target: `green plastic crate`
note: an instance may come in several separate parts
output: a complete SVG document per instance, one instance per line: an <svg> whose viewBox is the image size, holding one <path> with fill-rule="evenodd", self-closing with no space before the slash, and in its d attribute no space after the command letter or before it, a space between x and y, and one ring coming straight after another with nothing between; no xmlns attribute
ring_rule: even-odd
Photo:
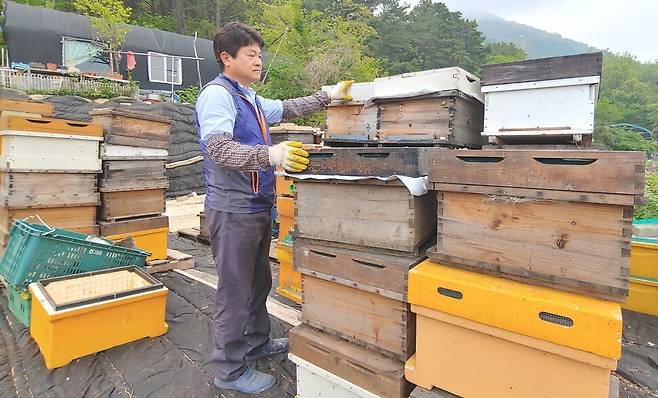
<svg viewBox="0 0 658 398"><path fill-rule="evenodd" d="M30 324L31 308L31 294L26 289L22 288L18 289L7 285L5 290L7 297L9 310L13 313L20 322L28 328Z"/></svg>
<svg viewBox="0 0 658 398"><path fill-rule="evenodd" d="M0 261L0 273L5 281L16 289L27 288L27 284L43 279L127 266L133 266L144 267L146 259L151 253L137 249L130 249L112 245L110 240L108 245L86 241L87 235L81 234L37 224L30 224L23 221L16 221L10 232L10 238L4 255Z"/></svg>

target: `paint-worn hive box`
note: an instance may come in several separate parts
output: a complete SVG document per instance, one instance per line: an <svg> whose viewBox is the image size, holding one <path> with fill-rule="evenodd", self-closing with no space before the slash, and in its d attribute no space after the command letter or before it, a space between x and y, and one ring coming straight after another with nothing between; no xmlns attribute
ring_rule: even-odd
<svg viewBox="0 0 658 398"><path fill-rule="evenodd" d="M364 83L356 83L352 85L348 92L354 99L348 102L342 101L334 101L327 107L327 130L325 134L325 140L371 141L377 139L378 110L376 106L365 106L366 101L370 99L374 96L374 82L366 82Z"/></svg>
<svg viewBox="0 0 658 398"><path fill-rule="evenodd" d="M7 245L10 231L15 220L22 220L30 217L30 222L35 223L41 222L35 216L39 216L45 223L54 228L59 228L84 234L95 235L99 235L99 228L96 222L96 205L89 206L56 207L33 209L17 209L4 207L0 207L0 245Z"/></svg>
<svg viewBox="0 0 658 398"><path fill-rule="evenodd" d="M36 101L25 101L2 98L0 101L0 113L4 116L9 113L16 115L27 114L39 115L41 117L52 117L54 110L53 104Z"/></svg>
<svg viewBox="0 0 658 398"><path fill-rule="evenodd" d="M168 328L165 322L165 312L168 289L156 280L137 268L128 268L108 270L44 280L31 284L29 288L32 295L32 308L30 333L42 352L47 368L52 369L63 366L75 359L140 339L148 337L156 337L166 333Z"/></svg>
<svg viewBox="0 0 658 398"><path fill-rule="evenodd" d="M165 160L104 160L102 166L103 173L100 179L99 184L100 190L104 192L166 188L168 187L168 181L165 172Z"/></svg>
<svg viewBox="0 0 658 398"><path fill-rule="evenodd" d="M72 206L97 205L99 201L99 195L96 189L96 173L48 173L0 171L0 206L15 208L38 208Z"/></svg>
<svg viewBox="0 0 658 398"><path fill-rule="evenodd" d="M123 191L113 192L101 192L101 205L99 208L99 218L106 221L161 214L165 212L165 189L148 189L146 190Z"/></svg>
<svg viewBox="0 0 658 398"><path fill-rule="evenodd" d="M380 142L415 142L433 144L445 144L468 147L480 147L484 142L481 133L483 126L483 104L477 99L467 96L458 90L435 93L431 97L407 98L378 102L378 128L377 137Z"/></svg>
<svg viewBox="0 0 658 398"><path fill-rule="evenodd" d="M293 362L296 366L297 397L302 398L326 397L337 398L378 398L378 396L326 370L292 354L288 354L288 359Z"/></svg>
<svg viewBox="0 0 658 398"><path fill-rule="evenodd" d="M483 134L493 143L551 143L572 141L590 143L594 127L594 116L601 76L603 53L597 53L539 59L493 65L483 65L482 70L482 91L485 96L485 118Z"/></svg>
<svg viewBox="0 0 658 398"><path fill-rule="evenodd" d="M381 251L403 253L417 253L420 245L434 236L436 229L436 195L413 196L398 180L384 182L376 181L336 182L296 180L296 224L298 237L373 248Z"/></svg>
<svg viewBox="0 0 658 398"><path fill-rule="evenodd" d="M374 293L402 302L406 302L408 275L410 269L425 259L424 255L403 257L369 252L361 250L354 250L329 246L320 241L315 241L302 238L297 238L294 244L294 262L295 270L307 275Z"/></svg>
<svg viewBox="0 0 658 398"><path fill-rule="evenodd" d="M413 354L415 347L415 321L414 316L409 309L409 304L377 294L310 276L302 275L303 298L302 309L302 322L306 324L367 348L404 361Z"/></svg>
<svg viewBox="0 0 658 398"><path fill-rule="evenodd" d="M412 386L404 377L404 362L356 345L344 340L305 325L301 325L289 331L291 354L347 381L379 397L388 398L408 398Z"/></svg>
<svg viewBox="0 0 658 398"><path fill-rule="evenodd" d="M290 235L295 225L295 199L291 197L277 197L276 202L279 219L279 241L283 242L286 238L286 236Z"/></svg>
<svg viewBox="0 0 658 398"><path fill-rule="evenodd" d="M99 157L99 142L103 140L102 128L97 125L82 122L40 118L29 118L10 116L0 118L0 167L5 170L76 173L74 172L92 173L99 172L101 167L101 161Z"/></svg>
<svg viewBox="0 0 658 398"><path fill-rule="evenodd" d="M107 144L162 149L168 149L170 139L171 121L166 118L138 112L119 109L99 109L90 112L93 122L102 126L104 131L106 145Z"/></svg>
<svg viewBox="0 0 658 398"><path fill-rule="evenodd" d="M100 222L100 228L101 236L114 241L119 241L129 236L133 238L137 248L144 250L152 254L146 260L162 260L167 259L167 242L169 227L169 220L166 215L158 216L119 221L115 222Z"/></svg>
<svg viewBox="0 0 658 398"><path fill-rule="evenodd" d="M624 301L627 294L632 227L633 205L644 189L644 154L635 152L495 150L491 151L437 151L431 154L429 178L438 194L437 247L428 253L435 261L458 267L464 267L524 281L616 301Z"/></svg>

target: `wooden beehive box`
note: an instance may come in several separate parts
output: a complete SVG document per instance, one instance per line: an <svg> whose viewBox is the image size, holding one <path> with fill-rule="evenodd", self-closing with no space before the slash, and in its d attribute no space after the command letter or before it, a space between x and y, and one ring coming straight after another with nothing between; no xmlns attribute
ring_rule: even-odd
<svg viewBox="0 0 658 398"><path fill-rule="evenodd" d="M32 173L26 172L0 171L0 205L13 208L38 208L72 206L95 205L99 204L99 195L96 191L96 174L74 173Z"/></svg>
<svg viewBox="0 0 658 398"><path fill-rule="evenodd" d="M415 352L415 318L410 309L409 304L373 293L306 275L302 275L303 298L302 309L302 322L306 324L367 348L393 357L403 362Z"/></svg>
<svg viewBox="0 0 658 398"><path fill-rule="evenodd" d="M565 151L517 151L451 151L435 152L431 157L429 178L438 194L437 248L428 254L435 261L574 292L623 302L627 294L633 211L633 203L644 191L644 154L635 152Z"/></svg>
<svg viewBox="0 0 658 398"><path fill-rule="evenodd" d="M327 130L325 134L325 140L334 141L369 141L377 139L378 111L377 106L364 107L364 105L359 103L342 104L332 105L327 108Z"/></svg>
<svg viewBox="0 0 658 398"><path fill-rule="evenodd" d="M381 252L418 253L419 247L434 235L436 226L436 206L435 195L413 196L406 187L396 180L387 182L376 181L336 182L296 180L296 230L299 237L358 246L376 248Z"/></svg>
<svg viewBox="0 0 658 398"><path fill-rule="evenodd" d="M374 293L400 301L406 301L408 274L409 270L424 259L424 255L417 257L399 257L356 250L345 249L328 246L320 241L314 241L300 238L295 240L294 247L294 268L297 272Z"/></svg>
<svg viewBox="0 0 658 398"><path fill-rule="evenodd" d="M153 215L158 215L165 212L165 194L166 190L164 189L154 189L127 191L107 192L101 192L101 205L99 208L99 219L107 221Z"/></svg>
<svg viewBox="0 0 658 398"><path fill-rule="evenodd" d="M56 207L46 208L18 209L4 207L0 207L0 245L5 245L8 243L9 233L15 220L22 220L30 217L29 222L34 223L38 223L42 222L35 216L39 216L43 222L54 228L59 228L81 233L95 235L99 235L99 229L96 223L96 205L89 206Z"/></svg>
<svg viewBox="0 0 658 398"><path fill-rule="evenodd" d="M165 172L165 160L104 160L102 165L103 169L103 173L100 179L100 189L105 192L127 190L138 190L164 188L168 188L168 181Z"/></svg>
<svg viewBox="0 0 658 398"><path fill-rule="evenodd" d="M408 398L412 386L404 377L404 362L386 356L382 354L354 344L306 325L301 325L290 330L289 334L290 342L290 353L334 374L380 397L387 398Z"/></svg>
<svg viewBox="0 0 658 398"><path fill-rule="evenodd" d="M103 221L99 222L101 236L109 236L126 234L143 231L167 228L169 225L169 218L165 215L157 216L118 221L114 222L107 222Z"/></svg>
<svg viewBox="0 0 658 398"><path fill-rule="evenodd" d="M44 117L52 117L54 109L53 104L36 101L29 101L15 100L4 98L0 98L0 111L4 117L5 113L22 114L35 114Z"/></svg>
<svg viewBox="0 0 658 398"><path fill-rule="evenodd" d="M115 109L99 109L90 112L93 122L102 125L104 131L106 144L162 149L168 149L169 145L171 125L171 121L166 118L138 112Z"/></svg>
<svg viewBox="0 0 658 398"><path fill-rule="evenodd" d="M456 146L475 147L481 146L484 142L481 136L484 116L483 104L477 99L468 96L456 90L432 94L431 98L419 97L383 101L378 103L379 113L377 139L382 142L423 142L435 144L448 144Z"/></svg>

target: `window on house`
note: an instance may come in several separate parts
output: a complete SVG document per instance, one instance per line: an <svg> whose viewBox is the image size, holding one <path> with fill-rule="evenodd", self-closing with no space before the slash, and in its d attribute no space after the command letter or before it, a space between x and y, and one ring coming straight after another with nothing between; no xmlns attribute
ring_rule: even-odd
<svg viewBox="0 0 658 398"><path fill-rule="evenodd" d="M150 52L148 54L148 63L149 79L151 82L171 84L178 85L182 85L182 61L180 57L156 53Z"/></svg>
<svg viewBox="0 0 658 398"><path fill-rule="evenodd" d="M110 55L107 51L107 47L102 44L88 41L69 38L64 38L62 42L63 46L63 65L66 67L74 67L83 72L94 72L105 76L111 69L110 65L111 61Z"/></svg>

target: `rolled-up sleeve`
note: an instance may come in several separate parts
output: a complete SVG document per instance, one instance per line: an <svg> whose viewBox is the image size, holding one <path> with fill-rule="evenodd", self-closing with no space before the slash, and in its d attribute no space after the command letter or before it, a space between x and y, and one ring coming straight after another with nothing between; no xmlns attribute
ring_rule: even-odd
<svg viewBox="0 0 658 398"><path fill-rule="evenodd" d="M234 129L237 111L231 95L225 88L216 85L212 85L205 88L199 96L196 105L196 110L199 127L199 134L201 142L206 142L212 135L223 134L232 138Z"/></svg>

